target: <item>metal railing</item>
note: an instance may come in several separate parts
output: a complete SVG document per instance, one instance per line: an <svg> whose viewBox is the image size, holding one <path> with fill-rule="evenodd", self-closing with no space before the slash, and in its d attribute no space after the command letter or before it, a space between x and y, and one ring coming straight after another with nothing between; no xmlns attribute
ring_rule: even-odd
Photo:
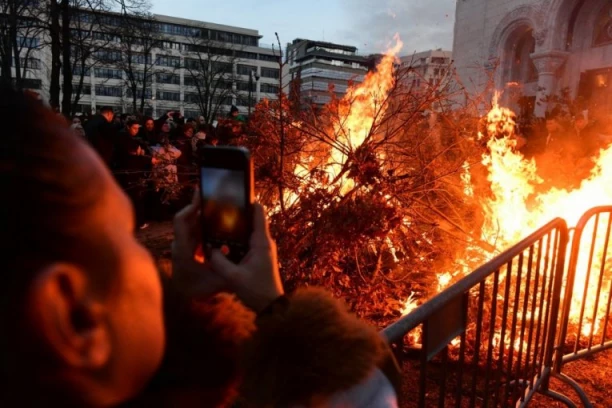
<svg viewBox="0 0 612 408"><path fill-rule="evenodd" d="M412 385L403 397L420 407L526 406L536 392L543 392L568 404L572 403L565 397L548 390L548 382L552 372L565 262L569 234L565 220L555 219L510 249L506 251L382 331L390 343L402 343L407 338L413 345L412 353L417 357L407 361Z"/></svg>
<svg viewBox="0 0 612 408"><path fill-rule="evenodd" d="M592 208L581 217L574 230L570 251L563 300L563 307L555 356L553 374L574 388L584 405L588 407L592 406L582 388L570 377L562 373L563 364L587 357L612 347L612 324L610 320L612 296L612 249L610 242L612 235L612 206Z"/></svg>

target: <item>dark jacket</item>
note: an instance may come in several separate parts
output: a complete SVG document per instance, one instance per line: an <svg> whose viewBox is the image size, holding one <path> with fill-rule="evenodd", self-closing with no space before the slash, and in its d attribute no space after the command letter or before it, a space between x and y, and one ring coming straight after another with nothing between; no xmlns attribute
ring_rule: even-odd
<svg viewBox="0 0 612 408"><path fill-rule="evenodd" d="M127 131L123 130L117 135L116 155L116 163L117 179L124 188L128 187L132 187L139 181L146 176L146 172L150 171L152 167L152 157L147 145L144 141L137 137L132 137Z"/></svg>
<svg viewBox="0 0 612 408"><path fill-rule="evenodd" d="M84 130L87 138L93 147L109 168L114 168L114 151L117 134L116 128L110 123L100 114L96 115L84 125Z"/></svg>
<svg viewBox="0 0 612 408"><path fill-rule="evenodd" d="M181 156L177 160L178 179L180 183L188 182L194 178L187 173L195 171L195 155L193 151L192 140L189 138L181 136L173 143L181 152Z"/></svg>
<svg viewBox="0 0 612 408"><path fill-rule="evenodd" d="M287 407L306 405L315 396L324 398L344 407L394 406L390 405L367 405L374 394L384 393L391 399L399 394L400 371L389 347L373 327L351 315L344 306L323 290L311 288L298 290L290 296L280 298L257 317L231 296L223 294L204 301L186 301L165 283L164 304L166 317L167 347L162 367L147 388L129 407L173 406L190 407L229 407L239 394L237 406L256 407ZM363 404L350 403L356 399Z"/></svg>

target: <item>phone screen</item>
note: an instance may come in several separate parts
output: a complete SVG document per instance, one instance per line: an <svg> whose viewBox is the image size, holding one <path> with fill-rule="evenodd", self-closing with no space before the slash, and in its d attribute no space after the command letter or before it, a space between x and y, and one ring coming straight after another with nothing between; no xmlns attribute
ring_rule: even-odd
<svg viewBox="0 0 612 408"><path fill-rule="evenodd" d="M210 167L201 167L200 172L202 203L203 232L206 240L216 246L226 245L236 247L243 247L248 243L249 235L248 220L246 216L248 201L245 188L245 174L242 170Z"/></svg>

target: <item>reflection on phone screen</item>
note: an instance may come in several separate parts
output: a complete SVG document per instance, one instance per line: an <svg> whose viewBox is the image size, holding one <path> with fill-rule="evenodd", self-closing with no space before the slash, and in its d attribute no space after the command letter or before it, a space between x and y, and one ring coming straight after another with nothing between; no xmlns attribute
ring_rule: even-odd
<svg viewBox="0 0 612 408"><path fill-rule="evenodd" d="M244 172L230 169L206 167L201 167L201 191L203 203L202 211L204 233L207 240L221 244L244 243L248 240L247 222L245 218L246 202Z"/></svg>

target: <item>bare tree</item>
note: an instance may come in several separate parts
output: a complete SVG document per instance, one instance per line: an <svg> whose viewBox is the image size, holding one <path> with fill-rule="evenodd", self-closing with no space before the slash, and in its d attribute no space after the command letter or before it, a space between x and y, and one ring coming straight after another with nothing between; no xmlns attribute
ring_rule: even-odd
<svg viewBox="0 0 612 408"><path fill-rule="evenodd" d="M44 31L45 8L42 3L29 0L1 0L0 5L0 72L2 81L13 82L16 87L22 88L28 71L32 69L41 69L40 60L35 57L36 51L41 45L41 36ZM13 65L15 69L14 76L12 70Z"/></svg>
<svg viewBox="0 0 612 408"><path fill-rule="evenodd" d="M238 65L242 51L241 47L209 39L206 29L195 30L184 50L185 85L193 89L185 93L185 103L199 109L206 123L212 123L220 113L221 107L236 95L239 89L246 90L245 87L252 87L252 83L246 84L239 83L237 72L233 71L236 65L238 70L248 65Z"/></svg>
<svg viewBox="0 0 612 408"><path fill-rule="evenodd" d="M160 48L164 37L159 31L154 16L146 11L133 11L129 13L124 9L117 32L122 41L114 47L116 54L116 66L124 72L124 80L127 91L127 96L130 100L133 112L144 111L146 100L152 97L150 93L154 75L159 72L159 57L153 58L154 49Z"/></svg>

